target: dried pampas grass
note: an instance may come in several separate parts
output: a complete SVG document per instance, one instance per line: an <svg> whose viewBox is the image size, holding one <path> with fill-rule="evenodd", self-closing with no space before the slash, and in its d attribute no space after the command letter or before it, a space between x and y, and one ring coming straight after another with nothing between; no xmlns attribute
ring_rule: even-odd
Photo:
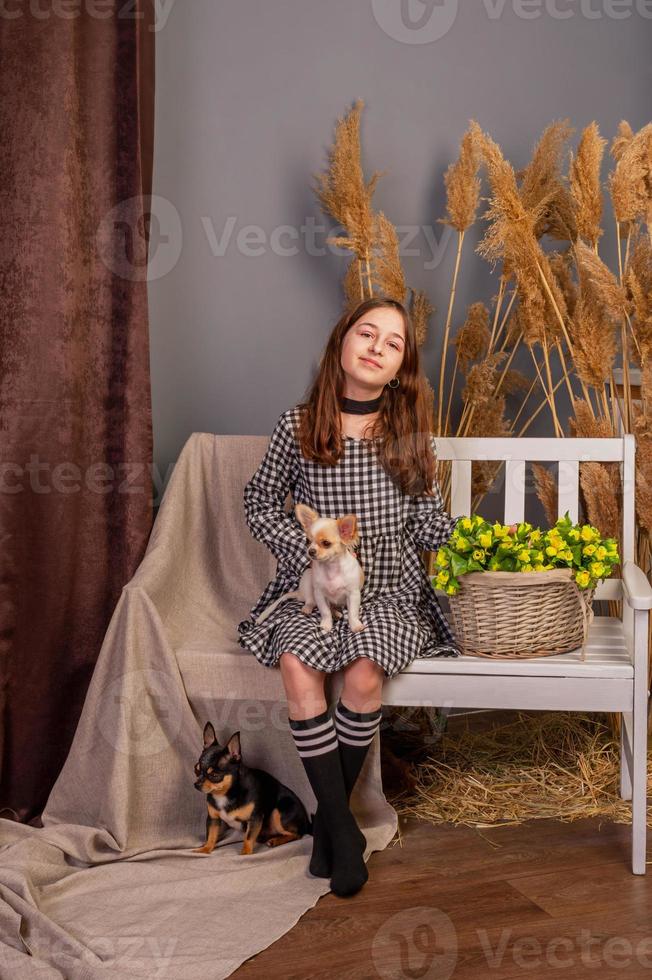
<svg viewBox="0 0 652 980"><path fill-rule="evenodd" d="M652 246L648 238L637 232L632 238L632 246L627 267L623 279L634 318L632 327L635 343L632 355L641 367L652 355Z"/></svg>
<svg viewBox="0 0 652 980"><path fill-rule="evenodd" d="M614 538L618 543L619 554L622 554L622 506L620 496L622 492L621 481L618 464L614 463L582 462L580 466L580 483L584 498L588 522L599 529L603 536ZM614 569L621 567L616 565Z"/></svg>
<svg viewBox="0 0 652 980"><path fill-rule="evenodd" d="M641 219L649 225L652 221L652 123L649 123L636 133L630 136L625 130L618 144L618 156L616 166L609 178L609 186L614 212L617 222L631 222Z"/></svg>
<svg viewBox="0 0 652 980"><path fill-rule="evenodd" d="M490 335L489 324L489 313L484 303L478 302L469 306L466 319L453 341L456 351L457 359L464 369L468 370L471 362L479 360L488 353Z"/></svg>
<svg viewBox="0 0 652 980"><path fill-rule="evenodd" d="M364 101L359 99L349 113L337 121L334 140L329 153L329 165L326 172L315 174L314 190L324 210L337 220L346 230L346 235L331 236L326 241L354 253L343 282L347 308L352 309L362 300L372 297L378 287L382 293L403 301L406 289L399 257L398 239L394 228L382 212L375 213L372 204L373 195L382 171L374 172L369 180L365 180L361 159L360 119Z"/></svg>
<svg viewBox="0 0 652 980"><path fill-rule="evenodd" d="M484 411L493 399L496 382L496 370L506 356L506 352L496 352L488 356L479 363L474 365L469 371L466 379L467 383L462 393L464 401Z"/></svg>
<svg viewBox="0 0 652 980"><path fill-rule="evenodd" d="M622 555L622 481L618 463L580 462L580 486L583 497L586 519L589 523L599 528L604 537L613 537L618 543ZM572 437L595 438L613 438L614 432L608 420L596 418L585 403L578 399L575 405L575 418L568 419Z"/></svg>
<svg viewBox="0 0 652 980"><path fill-rule="evenodd" d="M627 147L634 135L634 132L630 124L625 120L621 120L618 127L617 134L612 141L610 152L615 161L618 162L622 157Z"/></svg>
<svg viewBox="0 0 652 980"><path fill-rule="evenodd" d="M569 425L572 437L591 438L608 438L614 435L608 420L600 418L596 418L591 409L590 405L578 398L575 403L575 418L569 419Z"/></svg>
<svg viewBox="0 0 652 980"><path fill-rule="evenodd" d="M548 254L549 265L564 299L565 306L569 317L572 318L579 294L578 287L572 276L572 253L570 249L564 252L555 251Z"/></svg>
<svg viewBox="0 0 652 980"><path fill-rule="evenodd" d="M426 294L423 290L411 290L410 313L415 329L417 345L420 346L424 343L427 335L429 321L434 309L429 300Z"/></svg>
<svg viewBox="0 0 652 980"><path fill-rule="evenodd" d="M636 438L636 468L635 480L636 514L639 525L647 531L649 541L652 534L652 360L648 359L642 372L641 379L641 391L644 409L634 420L633 427Z"/></svg>
<svg viewBox="0 0 652 980"><path fill-rule="evenodd" d="M382 211L374 212L372 199L378 181L385 171L375 171L369 179L365 180L361 159L360 121L364 102L359 98L350 112L337 121L333 143L329 153L329 164L326 172L315 174L314 190L324 211L336 219L346 229L346 234L328 237L326 241L354 253L343 280L346 309L353 309L361 301L379 294L405 302L407 289L400 257L399 240L394 226Z"/></svg>
<svg viewBox="0 0 652 980"><path fill-rule="evenodd" d="M505 396L496 394L498 369L507 352L501 351L487 356L484 360L472 367L467 374L467 384L462 393L464 399L472 410L468 417L466 429L466 435L473 437L508 437L510 433L510 424L505 416L506 406ZM476 513L479 500L490 490L502 465L501 461L472 461L471 491L472 499L470 513Z"/></svg>
<svg viewBox="0 0 652 980"><path fill-rule="evenodd" d="M575 216L577 227L577 236L596 248L603 231L600 225L602 216L602 189L600 179L600 173L606 140L600 136L597 124L594 120L582 133L575 158L571 153L570 172L570 191L575 204Z"/></svg>
<svg viewBox="0 0 652 980"><path fill-rule="evenodd" d="M521 372L515 369L510 369L505 373L502 384L505 394L511 394L520 391L527 391L530 386L530 380Z"/></svg>
<svg viewBox="0 0 652 980"><path fill-rule="evenodd" d="M537 495L543 506L547 522L549 527L554 527L558 516L558 490L557 481L554 475L544 464L537 462L532 462L532 469L536 491Z"/></svg>
<svg viewBox="0 0 652 980"><path fill-rule="evenodd" d="M444 177L446 192L446 217L437 220L454 228L461 233L467 230L475 221L478 207L481 185L478 175L480 156L477 138L478 128L476 123L470 127L461 140L459 155L457 161L449 165Z"/></svg>
<svg viewBox="0 0 652 980"><path fill-rule="evenodd" d="M599 257L595 251L582 242L578 240L574 248L577 260L581 286L583 291L593 293L607 315L615 322L619 322L628 311L629 304L625 290L608 267Z"/></svg>
<svg viewBox="0 0 652 980"><path fill-rule="evenodd" d="M369 261L373 243L374 219L371 203L374 191L382 172L376 172L365 182L361 159L360 132L360 115L365 102L357 100L352 110L337 122L334 141L329 152L329 165L326 172L314 175L316 182L314 190L324 210L332 215L347 230L347 236L335 236L327 241L352 251L363 267L360 271L360 285L363 292L358 301L371 295L372 289Z"/></svg>
<svg viewBox="0 0 652 980"><path fill-rule="evenodd" d="M457 249L444 331L443 349L440 362L438 407L436 432L441 435L447 434L448 417L443 421L444 380L447 361L451 325L465 231L475 221L481 184L477 175L480 161L478 137L480 131L477 123L472 122L462 140L458 160L448 168L444 178L447 192L447 217L437 220L450 225L458 231Z"/></svg>
<svg viewBox="0 0 652 980"><path fill-rule="evenodd" d="M346 310L352 310L368 295L362 273L362 264L358 258L354 256L351 260L345 272L342 284L345 299L344 303Z"/></svg>
<svg viewBox="0 0 652 980"><path fill-rule="evenodd" d="M595 297L583 296L580 300L575 309L571 324L571 330L574 346L573 361L576 375L585 385L600 388L609 380L614 363L617 350L617 340L613 323L605 317L603 307L595 301Z"/></svg>
<svg viewBox="0 0 652 980"><path fill-rule="evenodd" d="M535 225L534 233L536 238L541 238L545 234L557 239L574 240L577 235L574 204L561 172L562 154L566 142L574 132L569 120L565 119L551 124L545 129L536 146L531 160L525 169L517 174L520 184L519 190L522 201L526 209L532 211L539 210L539 203L543 203L543 209Z"/></svg>
<svg viewBox="0 0 652 980"><path fill-rule="evenodd" d="M556 434L564 435L555 408L549 350L556 344L561 356L560 335L564 335L570 348L565 320L568 316L564 296L537 239L540 229L545 226L558 195L557 183L552 179L546 182L541 175L542 167L532 173L540 172L542 186L523 197L519 189L514 171L494 141L483 132L478 137L492 192L489 207L483 216L489 221L486 233L476 250L490 261L503 260L503 276L509 275L515 278L520 300L519 313L524 343L531 349L538 343L543 349L546 379L540 378L552 413Z"/></svg>
<svg viewBox="0 0 652 980"><path fill-rule="evenodd" d="M399 256L399 242L395 228L382 211L375 214L374 223L374 253L372 263L372 285L374 290L385 296L396 299L401 303L405 302L406 290L405 279Z"/></svg>
<svg viewBox="0 0 652 980"><path fill-rule="evenodd" d="M531 207L526 207L520 195L513 167L504 157L498 145L486 134L478 130L477 138L487 170L488 178L492 193L488 207L483 216L488 221L488 227L476 251L492 263L502 260L511 275L520 277L526 269L536 280L536 263L539 256L535 232L538 223L545 215L552 192L540 196Z"/></svg>

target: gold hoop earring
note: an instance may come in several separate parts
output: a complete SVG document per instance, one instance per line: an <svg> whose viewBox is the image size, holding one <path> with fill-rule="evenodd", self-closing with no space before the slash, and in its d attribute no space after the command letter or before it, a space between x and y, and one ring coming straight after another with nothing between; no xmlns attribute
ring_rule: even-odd
<svg viewBox="0 0 652 980"><path fill-rule="evenodd" d="M388 386L392 388L396 388L400 385L400 381L398 377L395 377L388 382ZM391 382L396 382L394 383Z"/></svg>

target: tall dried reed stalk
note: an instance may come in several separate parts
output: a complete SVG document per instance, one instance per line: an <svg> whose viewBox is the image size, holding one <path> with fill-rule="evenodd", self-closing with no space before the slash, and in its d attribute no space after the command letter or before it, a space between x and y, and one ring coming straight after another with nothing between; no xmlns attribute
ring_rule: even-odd
<svg viewBox="0 0 652 980"><path fill-rule="evenodd" d="M346 234L328 237L327 242L344 248L353 253L344 277L345 308L352 309L361 301L376 295L389 296L407 304L415 327L418 345L426 341L429 320L435 310L424 291L407 286L401 262L398 237L394 226L382 211L374 211L372 204L373 194L382 171L375 172L365 181L361 155L360 123L364 101L358 98L351 110L336 123L334 140L329 152L329 165L325 172L314 175L316 182L314 189L324 211L340 222Z"/></svg>
<svg viewBox="0 0 652 980"><path fill-rule="evenodd" d="M477 173L479 166L479 149L474 128L470 128L462 139L458 160L449 166L444 177L447 194L447 214L445 218L437 220L454 228L458 232L455 263L444 332L444 341L440 364L437 427L437 432L442 432L442 419L444 380L453 310L465 231L475 222L481 186Z"/></svg>
<svg viewBox="0 0 652 980"><path fill-rule="evenodd" d="M352 309L361 301L380 293L405 302L407 289L399 254L399 243L395 228L382 211L373 211L372 200L377 183L384 171L374 172L369 179L365 179L361 157L360 122L364 102L359 98L351 110L337 122L334 141L329 152L329 166L324 173L314 174L316 182L314 189L323 209L340 223L346 234L328 237L327 242L346 249L353 255L344 280L344 289L347 306ZM420 303L417 314L422 314L427 305Z"/></svg>

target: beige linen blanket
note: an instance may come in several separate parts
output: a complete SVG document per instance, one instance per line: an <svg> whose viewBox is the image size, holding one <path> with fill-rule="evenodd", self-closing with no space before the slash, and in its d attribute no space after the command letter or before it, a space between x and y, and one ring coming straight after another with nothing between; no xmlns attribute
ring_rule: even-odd
<svg viewBox="0 0 652 980"><path fill-rule="evenodd" d="M42 814L43 829L0 819L0 978L90 980L223 978L289 930L329 889L329 880L311 877L308 868L312 836L273 849L259 843L253 856L240 856L242 832L229 830L211 856L191 853L204 841L206 803L192 784L205 721L212 720L220 742L240 730L244 763L266 769L299 794L310 814L317 804L288 728L286 699L279 670L264 667L237 643L236 629L275 572L275 558L247 531L242 504L243 487L261 460L269 438L193 433L174 467L141 566L122 592L103 642L71 750ZM350 803L368 842L366 854L385 848L396 832L397 816L381 791L379 733L375 736ZM326 697L331 705L341 691L341 674L326 675Z"/></svg>

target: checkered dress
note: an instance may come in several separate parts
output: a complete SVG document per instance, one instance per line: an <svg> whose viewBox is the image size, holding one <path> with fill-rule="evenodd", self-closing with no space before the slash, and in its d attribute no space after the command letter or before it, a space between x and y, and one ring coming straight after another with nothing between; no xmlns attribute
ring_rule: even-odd
<svg viewBox="0 0 652 980"><path fill-rule="evenodd" d="M396 675L416 658L460 654L450 626L434 593L420 552L432 551L447 543L459 519L446 515L437 482L435 497L407 495L396 486L374 455L370 440L345 437L345 450L337 465L330 467L302 457L296 435L301 410L297 405L279 416L260 466L244 488L244 503L247 526L254 537L265 544L278 559L277 572L250 612L250 617L238 624L238 645L250 650L264 666L275 667L282 652L291 652L311 667L333 673L358 657L368 657L383 667L386 678ZM278 595L297 589L302 572L310 565L305 532L294 515L283 508L289 490L294 501L306 503L323 517L337 518L349 513L357 514L360 540L357 555L365 574L360 613L365 629L357 634L350 631L346 607L328 634L321 630L319 609L305 615L299 598L281 602L265 621L257 625L255 619Z"/></svg>

